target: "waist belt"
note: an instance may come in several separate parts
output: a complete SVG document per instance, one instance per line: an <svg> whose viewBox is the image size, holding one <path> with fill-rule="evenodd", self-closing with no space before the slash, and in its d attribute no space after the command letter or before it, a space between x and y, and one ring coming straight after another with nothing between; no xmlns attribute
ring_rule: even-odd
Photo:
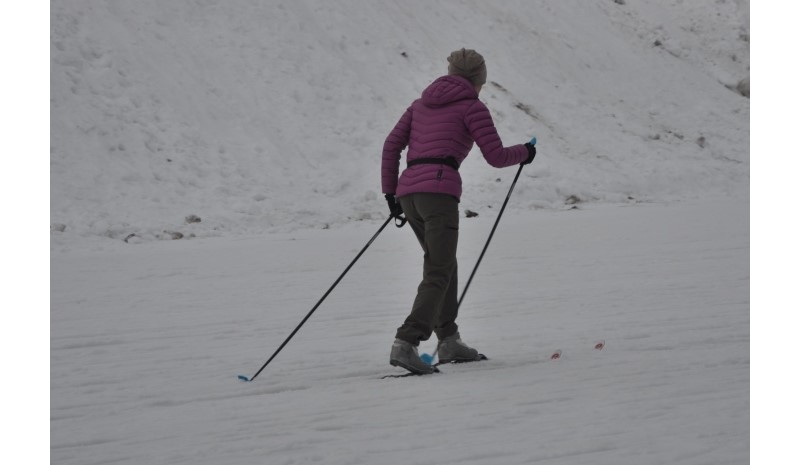
<svg viewBox="0 0 800 465"><path fill-rule="evenodd" d="M410 167L421 164L435 164L446 165L458 170L459 166L458 162L453 156L449 156L444 158L420 158L413 160L407 162L407 167Z"/></svg>

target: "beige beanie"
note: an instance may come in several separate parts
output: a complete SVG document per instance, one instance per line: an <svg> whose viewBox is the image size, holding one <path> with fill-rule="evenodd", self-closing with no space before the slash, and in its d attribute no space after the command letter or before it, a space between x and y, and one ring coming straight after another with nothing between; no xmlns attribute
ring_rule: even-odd
<svg viewBox="0 0 800 465"><path fill-rule="evenodd" d="M447 60L449 62L448 71L448 75L456 75L464 77L471 81L475 85L484 85L487 79L487 72L484 59L476 50L462 48L451 53Z"/></svg>

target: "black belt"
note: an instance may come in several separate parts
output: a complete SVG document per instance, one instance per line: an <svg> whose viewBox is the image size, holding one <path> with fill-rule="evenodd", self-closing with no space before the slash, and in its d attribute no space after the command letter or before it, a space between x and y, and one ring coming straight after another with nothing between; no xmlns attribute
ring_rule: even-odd
<svg viewBox="0 0 800 465"><path fill-rule="evenodd" d="M407 167L410 167L421 164L435 164L446 165L458 170L459 166L458 162L453 156L449 156L445 158L420 158L413 160L407 162Z"/></svg>

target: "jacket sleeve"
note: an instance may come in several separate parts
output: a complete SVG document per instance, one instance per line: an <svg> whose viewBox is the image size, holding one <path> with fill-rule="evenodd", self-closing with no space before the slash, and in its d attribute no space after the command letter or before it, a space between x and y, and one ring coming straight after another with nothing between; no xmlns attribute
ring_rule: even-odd
<svg viewBox="0 0 800 465"><path fill-rule="evenodd" d="M484 157L490 165L499 168L511 166L525 161L528 156L527 148L522 144L504 147L495 127L489 110L479 99L467 109L465 116L465 123L472 137L480 149Z"/></svg>
<svg viewBox="0 0 800 465"><path fill-rule="evenodd" d="M381 171L382 175L382 192L385 194L395 194L398 183L399 169L400 161L402 152L408 144L410 136L412 113L410 106L401 117L387 137L383 146Z"/></svg>

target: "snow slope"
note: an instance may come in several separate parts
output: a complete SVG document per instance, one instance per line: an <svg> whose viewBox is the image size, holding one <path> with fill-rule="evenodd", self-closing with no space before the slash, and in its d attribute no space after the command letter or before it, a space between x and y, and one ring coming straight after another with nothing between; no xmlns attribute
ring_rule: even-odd
<svg viewBox="0 0 800 465"><path fill-rule="evenodd" d="M429 82L445 72L448 52L462 46L478 49L487 58L490 82L480 96L489 104L505 144L522 143L537 135L541 149L534 181L521 189L519 208L559 208L572 201L617 203L697 198L711 194L746 196L749 179L749 100L730 89L749 75L748 1L586 2L577 1L435 2L419 0L399 2L317 1L267 2L240 0L222 3L194 0L172 2L75 0L51 2L51 223L65 226L66 236L124 238L135 233L140 240L172 237L164 230L199 236L259 233L303 227L322 228L354 220L383 218L384 208L379 182L379 156L384 138L402 112ZM467 182L463 206L483 213L497 199L496 179L505 175L488 168L475 150L462 169ZM200 223L185 224L188 214L202 218Z"/></svg>
<svg viewBox="0 0 800 465"><path fill-rule="evenodd" d="M57 0L50 3L50 224L50 462L62 464L376 463L745 464L749 454L749 263L750 101L735 89L750 73L748 0L535 1L359 1ZM539 157L523 173L461 313L462 335L493 359L477 365L444 367L442 376L386 380L389 346L416 288L421 258L410 230L388 227L298 335L254 383L239 383L236 374L251 375L285 338L387 217L379 179L379 155L385 136L411 100L446 68L445 56L461 46L478 49L488 59L489 82L482 92L506 145L539 138ZM461 223L459 258L465 276L480 252L516 169L492 170L475 150L462 169L465 185L462 207L480 214ZM555 348L565 351L562 361L547 360ZM608 342L601 353L591 349L597 338Z"/></svg>

